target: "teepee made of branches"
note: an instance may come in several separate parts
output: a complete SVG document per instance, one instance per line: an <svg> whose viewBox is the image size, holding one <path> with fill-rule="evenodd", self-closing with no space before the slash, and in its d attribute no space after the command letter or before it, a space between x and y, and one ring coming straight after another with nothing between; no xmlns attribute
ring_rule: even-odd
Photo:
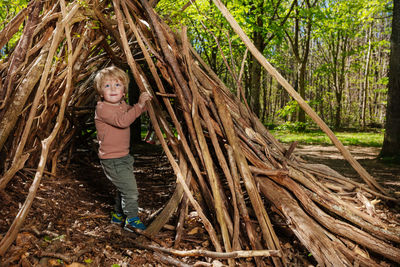
<svg viewBox="0 0 400 267"><path fill-rule="evenodd" d="M96 94L92 84L94 76L98 70L111 65L116 65L131 72L140 91L147 91L155 97L147 106L152 125L177 178L176 190L161 212L145 232L154 236L176 212L179 219L176 229L178 239L184 229L185 208L178 209L180 203L187 203L196 211L208 234L215 251L226 257L228 266L235 266L239 257L251 257L257 266L286 266L288 257L269 215L275 214L287 222L287 226L321 266L376 266L379 259L392 263L400 262L400 230L398 222L384 218L374 211L374 200L381 200L380 206L396 200L368 174L343 146L319 117L255 48L219 0L213 0L253 55L327 134L364 181L360 183L347 178L324 165L308 163L294 155L295 143L287 149L272 136L247 106L244 98L234 95L191 47L184 27L179 33L173 32L154 10L152 1L141 0L113 1L36 1L31 2L4 27L0 34L0 47L4 46L18 31L23 23L23 32L17 44L6 58L0 62L0 165L0 191L6 194L7 185L19 170L28 167L37 169L26 199L8 231L0 240L0 255L4 255L22 226L44 175L56 176L58 164L63 156L69 157L76 147L74 141L93 116Z"/></svg>

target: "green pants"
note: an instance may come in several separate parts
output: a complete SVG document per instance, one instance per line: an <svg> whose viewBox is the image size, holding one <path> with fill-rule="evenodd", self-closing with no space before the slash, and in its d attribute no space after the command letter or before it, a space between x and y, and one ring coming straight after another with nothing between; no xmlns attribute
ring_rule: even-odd
<svg viewBox="0 0 400 267"><path fill-rule="evenodd" d="M128 155L120 158L110 159L100 159L100 161L106 176L117 188L117 193L115 199L115 212L122 214L126 214L127 218L138 217L138 193L136 181L133 170L133 166L134 160L131 155Z"/></svg>

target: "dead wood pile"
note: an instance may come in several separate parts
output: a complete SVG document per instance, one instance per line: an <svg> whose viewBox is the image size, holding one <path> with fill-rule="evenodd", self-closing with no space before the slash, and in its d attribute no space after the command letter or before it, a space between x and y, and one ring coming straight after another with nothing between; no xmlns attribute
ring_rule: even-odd
<svg viewBox="0 0 400 267"><path fill-rule="evenodd" d="M57 166L62 155L70 155L76 148L75 141L92 117L95 98L92 83L96 70L114 64L131 71L140 90L149 92L156 97L148 107L152 124L177 177L177 188L171 199L145 232L155 235L174 213L180 214L175 234L177 245L184 229L184 220L187 204L196 210L204 225L216 252L239 252L230 255L227 264L235 266L235 257L253 257L257 266L275 265L284 266L288 261L286 253L270 219L272 210L287 222L288 226L321 266L378 265L377 258L391 263L400 262L400 230L398 222L385 218L374 210L374 200L395 201L369 176L366 186L342 176L326 166L306 163L293 155L294 145L287 149L271 136L258 119L239 98L232 94L190 46L184 29L177 35L158 16L147 1L61 1L31 1L0 33L0 47L7 43L25 20L23 33L16 47L0 64L0 145L1 167L0 190L6 195L6 186L18 171L26 167L33 167L37 170L25 202L7 233L1 238L0 255L4 254L14 240L26 217L44 174L56 176Z"/></svg>

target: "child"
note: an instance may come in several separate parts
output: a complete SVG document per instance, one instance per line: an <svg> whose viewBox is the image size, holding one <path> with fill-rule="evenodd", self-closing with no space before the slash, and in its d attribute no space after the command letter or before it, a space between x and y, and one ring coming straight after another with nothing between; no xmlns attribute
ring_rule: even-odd
<svg viewBox="0 0 400 267"><path fill-rule="evenodd" d="M130 134L130 124L145 111L145 102L152 99L150 94L145 92L140 95L138 103L133 106L128 105L124 100L126 94L128 89L129 79L128 75L122 70L114 66L103 69L98 72L94 80L94 85L102 100L97 103L95 115L95 123L97 131L97 138L99 142L99 150L98 154L105 174L110 181L116 186L117 190L115 210L112 214L111 221L113 223L124 224L124 229L131 231L129 227L137 228L142 230L146 229L145 225L141 222L138 216L138 192L135 177L133 171L133 166L134 158L129 154Z"/></svg>

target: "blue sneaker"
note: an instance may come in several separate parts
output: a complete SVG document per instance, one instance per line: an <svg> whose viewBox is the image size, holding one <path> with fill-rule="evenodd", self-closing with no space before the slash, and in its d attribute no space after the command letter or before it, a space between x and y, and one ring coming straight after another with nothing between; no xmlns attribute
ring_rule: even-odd
<svg viewBox="0 0 400 267"><path fill-rule="evenodd" d="M111 223L119 224L121 225L124 221L123 214L112 212L111 215Z"/></svg>
<svg viewBox="0 0 400 267"><path fill-rule="evenodd" d="M125 224L124 229L128 231L133 232L133 230L129 228L137 228L135 229L145 230L146 228L144 224L141 221L139 217L133 217L125 220Z"/></svg>

